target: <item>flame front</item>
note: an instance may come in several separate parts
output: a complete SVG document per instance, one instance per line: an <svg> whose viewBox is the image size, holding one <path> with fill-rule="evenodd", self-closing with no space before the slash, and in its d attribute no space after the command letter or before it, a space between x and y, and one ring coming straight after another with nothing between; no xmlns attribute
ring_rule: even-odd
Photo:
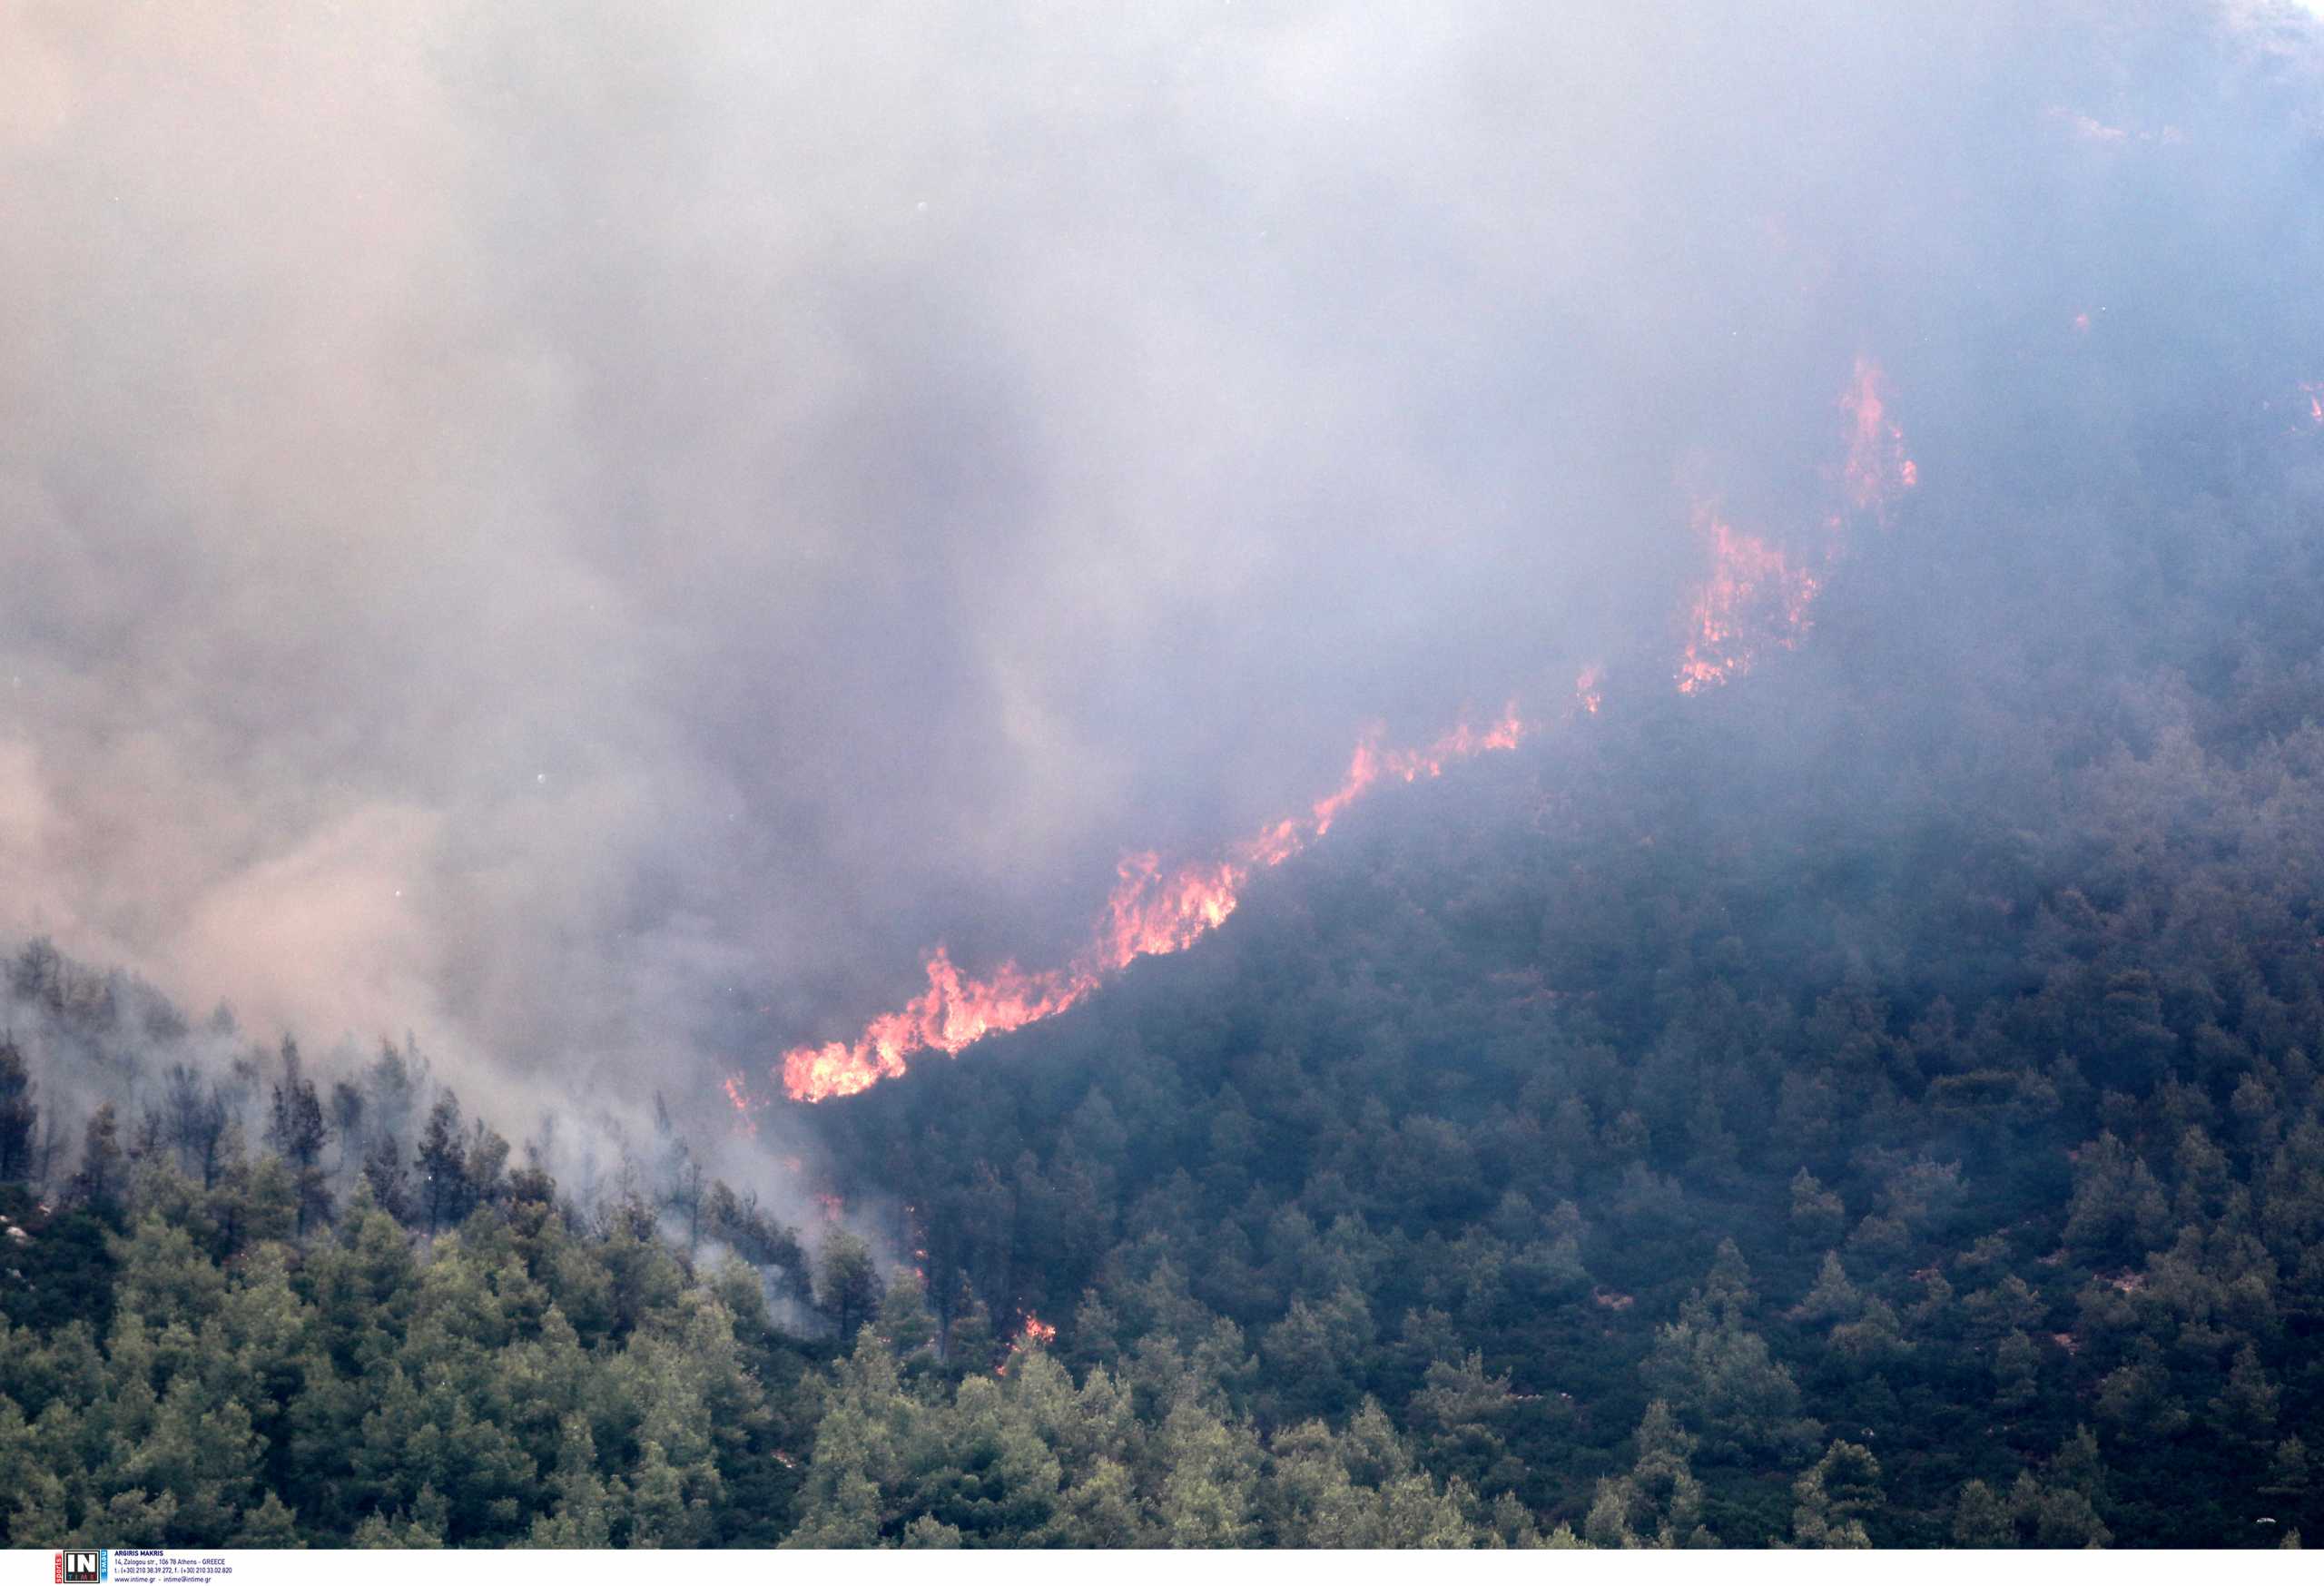
<svg viewBox="0 0 2324 1586"><path fill-rule="evenodd" d="M1149 852L1125 857L1118 867L1119 882L1108 901L1108 919L1098 960L1106 970L1121 969L1137 957L1179 951L1229 917L1236 906L1238 891L1250 872L1231 860L1212 865L1189 865L1165 876L1157 855Z"/></svg>
<svg viewBox="0 0 2324 1586"><path fill-rule="evenodd" d="M1887 418L1883 393L1885 379L1877 365L1861 355L1856 361L1853 377L1839 404L1851 419L1848 451L1843 471L1850 503L1858 509L1880 513L1896 492L1912 488L1917 482L1917 467L1905 451L1902 429Z"/></svg>
<svg viewBox="0 0 2324 1586"><path fill-rule="evenodd" d="M881 1079L904 1074L909 1056L930 1048L952 1055L986 1035L1011 1030L1064 1010L1096 987L1096 975L1083 968L1029 973L1008 962L985 980L962 975L940 944L925 963L928 989L900 1010L874 1018L856 1040L794 1049L785 1054L782 1071L785 1089L794 1099L817 1100L858 1093Z"/></svg>
<svg viewBox="0 0 2324 1586"><path fill-rule="evenodd" d="M738 1115L737 1128L746 1134L755 1135L758 1127L753 1115L755 1104L747 1089L743 1076L738 1074L728 1077L723 1083L723 1089Z"/></svg>
<svg viewBox="0 0 2324 1586"><path fill-rule="evenodd" d="M1783 551L1757 537L1738 532L1708 507L1697 508L1697 525L1709 537L1714 573L1698 592L1692 606L1689 634L1677 674L1677 685L1681 693L1693 693L1748 671L1764 635L1785 648L1795 647L1808 630L1808 610L1821 586L1816 574L1790 566Z"/></svg>
<svg viewBox="0 0 2324 1586"><path fill-rule="evenodd" d="M1373 736L1358 742L1342 785L1313 806L1307 830L1303 833L1295 822L1282 823L1262 833L1245 852L1265 854L1264 862L1272 865L1300 851L1307 842L1326 834L1339 813L1384 777L1409 783L1440 776L1448 764L1487 752L1515 748L1526 730L1512 700L1492 724L1480 730L1465 721L1424 748L1382 750Z"/></svg>
<svg viewBox="0 0 2324 1586"><path fill-rule="evenodd" d="M1224 922L1236 909L1241 891L1255 872L1278 865L1325 833L1341 813L1383 778L1411 783L1440 776L1450 764L1485 753L1514 748L1525 732L1514 701L1492 724L1480 727L1464 721L1423 748L1383 750L1373 736L1358 743L1341 786L1311 806L1306 815L1277 822L1235 848L1229 858L1166 869L1153 852L1125 856L1093 941L1066 967L1032 973L1008 962L983 980L962 974L940 944L925 962L928 988L899 1010L874 1018L855 1039L796 1048L785 1053L781 1070L784 1090L794 1100L812 1102L852 1095L907 1071L910 1058L931 1049L951 1056L985 1036L1013 1030L1066 1010L1136 958L1177 953ZM737 1080L727 1091L739 1108L749 1104Z"/></svg>
<svg viewBox="0 0 2324 1586"><path fill-rule="evenodd" d="M1041 1320L1037 1315L1028 1313L1019 1333L1009 1341L1007 1355L995 1369L995 1375L1005 1377L1015 1356L1029 1347L1045 1348L1054 1344L1058 1335L1057 1327Z"/></svg>
<svg viewBox="0 0 2324 1586"><path fill-rule="evenodd" d="M1786 549L1736 529L1708 506L1697 507L1696 524L1709 544L1713 571L1690 602L1687 638L1675 678L1679 692L1692 694L1745 673L1766 645L1795 649L1810 629L1809 613L1830 566L1845 550L1850 512L1885 523L1891 500L1917 485L1918 468L1905 448L1902 429L1887 415L1883 372L1874 361L1859 356L1838 405L1847 418L1847 446L1839 478L1846 506L1826 520L1827 540L1819 559L1797 565Z"/></svg>
<svg viewBox="0 0 2324 1586"><path fill-rule="evenodd" d="M951 1056L989 1035L1013 1030L1064 1011L1137 958L1181 951L1232 916L1252 875L1282 863L1326 834L1345 810L1383 780L1432 780L1460 761L1516 747L1528 730L1513 702L1482 728L1464 721L1425 747L1385 749L1373 734L1357 742L1341 783L1299 814L1274 823L1217 859L1166 869L1157 854L1144 851L1125 856L1091 942L1064 968L1034 972L1007 961L985 979L964 975L940 944L926 960L927 989L899 1010L872 1019L854 1040L799 1047L784 1053L780 1070L791 1098L810 1103L855 1094L907 1071L910 1058L931 1049ZM1827 522L1833 537L1815 565L1796 565L1785 549L1735 528L1706 506L1695 517L1711 553L1712 575L1693 596L1676 686L1689 694L1745 673L1764 645L1796 647L1809 629L1809 612L1852 510L1884 521L1889 500L1917 484L1917 468L1887 410L1881 371L1860 357L1839 405L1848 417L1846 452L1840 474L1846 507ZM1603 698L1601 668L1592 665L1576 679L1575 704L1582 714L1597 714ZM737 1079L728 1084L729 1098L745 1113L754 1104ZM2319 423L2324 423L2324 394L2312 401Z"/></svg>

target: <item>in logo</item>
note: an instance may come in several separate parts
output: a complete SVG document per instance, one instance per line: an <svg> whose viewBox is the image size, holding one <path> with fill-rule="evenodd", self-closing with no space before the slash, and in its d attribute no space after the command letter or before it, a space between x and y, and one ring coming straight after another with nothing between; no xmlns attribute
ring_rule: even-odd
<svg viewBox="0 0 2324 1586"><path fill-rule="evenodd" d="M56 1581L65 1586L94 1586L108 1580L108 1558L106 1550L64 1550L57 1555Z"/></svg>

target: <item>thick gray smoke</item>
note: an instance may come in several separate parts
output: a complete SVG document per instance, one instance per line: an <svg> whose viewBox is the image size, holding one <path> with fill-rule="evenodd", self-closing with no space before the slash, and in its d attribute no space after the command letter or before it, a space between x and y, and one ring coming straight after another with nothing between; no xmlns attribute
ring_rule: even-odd
<svg viewBox="0 0 2324 1586"><path fill-rule="evenodd" d="M35 0L0 22L0 934L34 934L313 1045L414 1029L445 1060L583 1088L702 1089L788 1040L838 1035L913 987L923 947L1038 960L1080 931L1124 846L1201 853L1326 789L1367 721L1417 737L1511 695L1553 704L1585 662L1667 641L1700 552L1689 508L1713 493L1766 533L1814 521L1839 443L1835 399L1858 353L1882 360L1932 491L1974 473L1995 380L2084 335L2171 366L2189 326L2256 292L2307 329L2324 380L2314 281L2216 261L2317 257L2314 25L2291 7L1930 5L702 4L117 5ZM2290 399L2297 350L2270 344L2192 372L2189 399Z"/></svg>

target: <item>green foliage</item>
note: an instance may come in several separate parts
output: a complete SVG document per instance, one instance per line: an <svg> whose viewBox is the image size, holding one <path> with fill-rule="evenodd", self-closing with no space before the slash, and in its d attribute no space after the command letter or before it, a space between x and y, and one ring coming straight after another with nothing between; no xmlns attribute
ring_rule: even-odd
<svg viewBox="0 0 2324 1586"><path fill-rule="evenodd" d="M1874 1545L1866 1519L1880 1511L1885 1502L1880 1468L1867 1448L1843 1441L1835 1441L1821 1458L1795 1483L1792 1529L1793 1546L1818 1548L1867 1548Z"/></svg>
<svg viewBox="0 0 2324 1586"><path fill-rule="evenodd" d="M1669 1404L1659 1399L1650 1404L1635 1436L1637 1459L1628 1474L1600 1482L1584 1529L1592 1546L1603 1548L1662 1548L1716 1546L1716 1540L1701 1521L1704 1488L1692 1473L1690 1458L1699 1441L1681 1430Z"/></svg>
<svg viewBox="0 0 2324 1586"><path fill-rule="evenodd" d="M197 1032L126 980L82 970L40 942L9 962L14 1026L0 1054L0 1520L9 1540L379 1545L1234 1546L2253 1545L2314 1532L2324 1498L2324 1079L2323 550L2313 468L2237 431L2196 448L2236 462L2198 489L2141 478L2107 566L2060 564L2015 497L2039 479L1968 482L1948 534L1887 538L1850 573L1912 594L1873 607L1830 590L1831 635L1722 691L1674 700L1659 679L1551 745L1383 798L1298 862L1254 879L1228 929L1189 952L1144 960L1071 1013L796 1119L861 1217L806 1249L773 1203L714 1180L672 1125L655 1160L574 1197L435 1081L412 1043L310 1065L293 1045L250 1049L229 1019ZM2010 578L1992 654L1946 671L1927 634L1866 616L1963 596L1964 536ZM60 1119L55 1098L103 1092L115 1106ZM2098 625L2131 592L2146 620Z"/></svg>
<svg viewBox="0 0 2324 1586"><path fill-rule="evenodd" d="M815 1303L840 1336L848 1337L879 1313L883 1286L878 1267L864 1240L841 1226L829 1231L818 1254L814 1288Z"/></svg>
<svg viewBox="0 0 2324 1586"><path fill-rule="evenodd" d="M34 1085L22 1050L11 1036L0 1035L0 1184L23 1181L32 1173L38 1110L34 1099Z"/></svg>

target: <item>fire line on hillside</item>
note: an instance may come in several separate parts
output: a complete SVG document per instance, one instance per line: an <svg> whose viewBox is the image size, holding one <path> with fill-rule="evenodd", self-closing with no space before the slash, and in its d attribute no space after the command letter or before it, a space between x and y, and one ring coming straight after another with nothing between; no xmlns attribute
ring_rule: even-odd
<svg viewBox="0 0 2324 1586"><path fill-rule="evenodd" d="M1512 750L1541 724L1525 721L1513 700L1487 725L1463 722L1423 748L1383 748L1375 734L1358 742L1341 785L1300 813L1270 825L1219 859L1166 868L1153 851L1126 854L1090 943L1064 967L1029 971L1009 960L981 978L964 973L940 944L924 961L927 988L901 1008L870 1020L856 1039L796 1047L784 1054L777 1072L790 1098L811 1103L857 1094L885 1079L902 1076L914 1054L932 1050L953 1056L987 1036L1017 1029L1067 1010L1137 958L1181 951L1228 919L1251 877L1286 861L1328 832L1341 813L1376 784L1435 779L1453 765L1487 753ZM1825 519L1823 543L1812 556L1738 530L1709 503L1698 503L1693 518L1708 547L1712 569L1689 600L1675 686L1689 694L1726 683L1748 672L1767 645L1795 649L1809 633L1811 610L1831 565L1844 554L1850 520L1866 517L1885 526L1889 501L1916 485L1918 470L1887 408L1878 365L1859 356L1838 405L1848 419L1846 453L1837 477L1844 506ZM1595 715L1602 704L1602 669L1593 665L1577 679L1573 710ZM725 1083L728 1098L746 1119L755 1102L738 1075Z"/></svg>

